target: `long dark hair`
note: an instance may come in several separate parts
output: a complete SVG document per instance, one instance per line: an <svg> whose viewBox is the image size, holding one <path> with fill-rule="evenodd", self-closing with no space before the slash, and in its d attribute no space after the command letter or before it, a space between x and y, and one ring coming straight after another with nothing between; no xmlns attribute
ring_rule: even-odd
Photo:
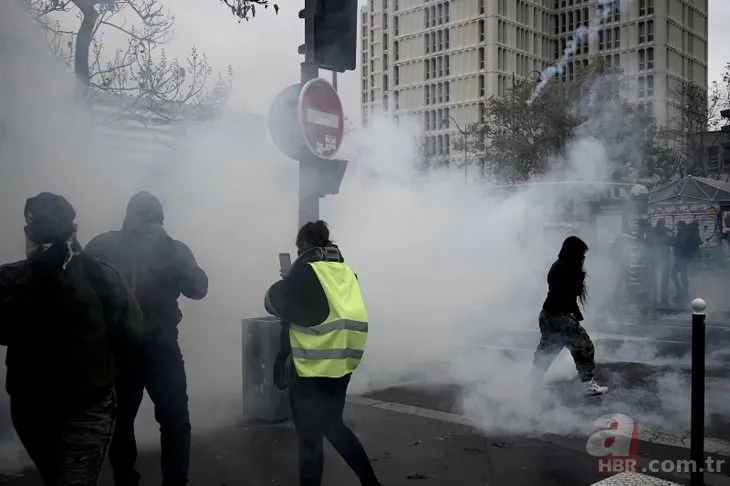
<svg viewBox="0 0 730 486"><path fill-rule="evenodd" d="M560 251L557 257L567 266L569 280L568 284L572 289L580 303L584 305L587 298L587 288L585 283L586 273L583 266L585 254L589 249L587 245L583 240L576 236L570 236L564 240Z"/></svg>
<svg viewBox="0 0 730 486"><path fill-rule="evenodd" d="M300 254L305 251L312 248L333 246L333 243L330 239L329 229L326 222L321 220L314 222L309 222L302 226L297 234L296 243L297 248Z"/></svg>

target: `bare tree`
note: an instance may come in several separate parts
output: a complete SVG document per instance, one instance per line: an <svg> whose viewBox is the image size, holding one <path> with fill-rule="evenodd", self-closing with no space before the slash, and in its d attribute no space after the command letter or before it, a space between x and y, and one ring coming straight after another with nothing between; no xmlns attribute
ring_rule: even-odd
<svg viewBox="0 0 730 486"><path fill-rule="evenodd" d="M717 141L717 136L709 132L719 126L719 109L723 103L722 89L718 83L713 83L709 90L694 83L684 82L671 92L671 106L666 123L660 130L665 145L664 154L664 164L668 167L661 167L662 171L668 175L673 172L676 176L683 177L687 175L709 176L709 160L707 154L707 147Z"/></svg>
<svg viewBox="0 0 730 486"><path fill-rule="evenodd" d="M267 10L271 4L276 14L278 14L279 8L278 4L272 4L267 0L219 0L222 2L230 9L232 14L240 20L238 21L244 20L248 21L251 17L255 17L257 5Z"/></svg>
<svg viewBox="0 0 730 486"><path fill-rule="evenodd" d="M212 69L205 55L200 53L193 47L184 64L176 59L168 59L163 47L173 38L174 17L165 10L161 0L24 0L31 14L45 29L50 48L72 68L80 86L80 96L92 102L101 97L118 99L120 115L131 112L138 114L143 111L155 116L171 119L183 117L206 118L226 102L230 93L233 74L230 65L226 75L219 75L212 88L208 89ZM103 31L115 31L127 38L126 46L111 51L104 49ZM66 24L72 23L73 15L78 22L78 28L67 28Z"/></svg>

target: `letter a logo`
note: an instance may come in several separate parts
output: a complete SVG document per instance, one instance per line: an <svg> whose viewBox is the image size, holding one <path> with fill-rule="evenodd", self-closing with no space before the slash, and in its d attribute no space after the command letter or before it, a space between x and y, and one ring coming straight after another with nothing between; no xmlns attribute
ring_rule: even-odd
<svg viewBox="0 0 730 486"><path fill-rule="evenodd" d="M609 414L601 417L594 422L594 428L597 432L591 435L587 441L586 450L589 454L595 457L605 457L610 456L620 458L638 457L638 440L639 432L638 423L628 416L620 414Z"/></svg>

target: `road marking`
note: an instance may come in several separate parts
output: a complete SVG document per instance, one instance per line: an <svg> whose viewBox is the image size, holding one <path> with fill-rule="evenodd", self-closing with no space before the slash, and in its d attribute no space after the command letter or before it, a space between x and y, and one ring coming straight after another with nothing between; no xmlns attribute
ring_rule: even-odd
<svg viewBox="0 0 730 486"><path fill-rule="evenodd" d="M469 426L479 430L479 424L462 415L447 412L380 400L376 400L360 396L348 396L347 400L351 403L404 414L461 425ZM688 449L690 448L690 435L689 431L678 434L668 433L654 427L639 425L639 440L650 443ZM721 455L730 457L730 442L715 438L706 437L704 443L705 453Z"/></svg>
<svg viewBox="0 0 730 486"><path fill-rule="evenodd" d="M591 486L681 486L680 484L655 478L644 474L636 473L621 473L592 484Z"/></svg>

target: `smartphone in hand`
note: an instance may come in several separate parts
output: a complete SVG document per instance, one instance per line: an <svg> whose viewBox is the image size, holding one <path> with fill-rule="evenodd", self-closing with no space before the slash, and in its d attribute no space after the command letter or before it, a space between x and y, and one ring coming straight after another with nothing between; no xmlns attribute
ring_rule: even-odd
<svg viewBox="0 0 730 486"><path fill-rule="evenodd" d="M279 253L280 270L280 274L282 278L288 273L291 267L291 258L289 253Z"/></svg>

